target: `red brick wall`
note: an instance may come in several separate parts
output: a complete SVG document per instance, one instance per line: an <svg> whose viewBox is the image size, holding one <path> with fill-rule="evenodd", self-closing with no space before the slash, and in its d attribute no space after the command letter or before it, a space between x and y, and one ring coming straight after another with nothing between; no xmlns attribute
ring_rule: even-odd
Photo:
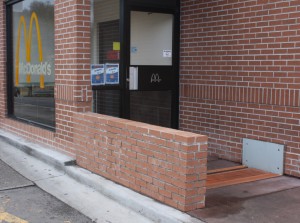
<svg viewBox="0 0 300 223"><path fill-rule="evenodd" d="M285 173L300 177L300 128L299 124L300 114L300 1L272 0L238 0L226 1L222 0L208 1L181 0L181 7L182 12L181 41L180 120L180 129L208 135L209 139L209 150L211 154L224 158L236 161L241 161L242 149L242 138L254 139L282 144L286 145L285 164Z"/></svg>
<svg viewBox="0 0 300 223"><path fill-rule="evenodd" d="M205 189L206 175L207 149L207 137L200 135L165 128L137 122L91 113L74 113L74 143L76 147L77 154L76 159L79 165L98 174L139 192L169 205L183 211L188 211L204 207L206 187Z"/></svg>
<svg viewBox="0 0 300 223"><path fill-rule="evenodd" d="M82 112L91 111L92 93L90 83L90 47L91 41L90 37L91 33L90 0L55 0L55 88L56 110L56 133L57 141L62 145L68 144L72 140L73 126L72 116L73 112ZM75 152L66 147L63 148L72 154Z"/></svg>

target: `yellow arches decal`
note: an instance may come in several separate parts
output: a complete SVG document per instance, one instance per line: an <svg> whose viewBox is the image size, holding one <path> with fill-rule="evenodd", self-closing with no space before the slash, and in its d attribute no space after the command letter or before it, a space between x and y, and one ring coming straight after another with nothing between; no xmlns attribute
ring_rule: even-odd
<svg viewBox="0 0 300 223"><path fill-rule="evenodd" d="M25 20L24 16L21 16L19 21L18 28L17 44L16 51L16 69L15 82L15 86L19 86L19 81L20 61L20 53L21 35L22 27L24 30L24 42L26 53L26 62L29 63L31 62L31 50L32 36L32 32L33 24L35 24L37 35L38 46L39 60L41 63L43 60L42 42L41 38L40 29L38 18L35 12L32 12L30 20L29 33L27 33L26 21ZM44 88L44 78L43 74L40 74L40 88ZM31 81L31 74L27 74L26 79L26 80L29 84Z"/></svg>

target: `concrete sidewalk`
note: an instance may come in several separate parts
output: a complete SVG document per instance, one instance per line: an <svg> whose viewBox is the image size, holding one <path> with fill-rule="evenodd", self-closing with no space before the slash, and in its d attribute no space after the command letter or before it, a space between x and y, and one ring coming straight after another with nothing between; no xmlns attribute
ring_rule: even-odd
<svg viewBox="0 0 300 223"><path fill-rule="evenodd" d="M75 160L58 152L50 150L35 144L28 142L23 139L4 132L0 130L0 159L8 164L24 176L41 188L77 210L97 222L126 223L133 222L146 223L150 222L169 223L198 223L202 222L217 223L221 222L240 223L256 223L283 222L290 223L298 222L300 218L300 179L291 177L283 176L275 178L237 185L214 189L207 191L206 208L196 210L186 214L162 204L140 194L105 179L75 165Z"/></svg>
<svg viewBox="0 0 300 223"><path fill-rule="evenodd" d="M126 188L107 180L102 177L92 173L75 165L75 160L65 155L30 142L0 130L0 159L24 176L35 183L39 187L49 193L71 206L96 222L126 223L131 222L135 222L146 223L150 222L171 223L200 223L203 222L186 214Z"/></svg>
<svg viewBox="0 0 300 223"><path fill-rule="evenodd" d="M217 206L208 210L210 211L205 213L205 218L203 215L201 218L210 223L225 223L229 222L234 223L241 223L239 222L248 223L293 223L300 222L300 187L295 188L274 193L246 199L234 200L229 201L226 205Z"/></svg>
<svg viewBox="0 0 300 223"><path fill-rule="evenodd" d="M242 223L283 223L281 222L289 223L300 222L300 179L294 177L284 176L279 176L277 177L234 185L211 189L208 189L206 195L206 206L204 209L200 209L189 212L189 214L206 222L213 223Z"/></svg>
<svg viewBox="0 0 300 223"><path fill-rule="evenodd" d="M15 223L72 223L93 223L92 220L68 205L47 193L39 188L32 182L14 170L0 159L0 222Z"/></svg>

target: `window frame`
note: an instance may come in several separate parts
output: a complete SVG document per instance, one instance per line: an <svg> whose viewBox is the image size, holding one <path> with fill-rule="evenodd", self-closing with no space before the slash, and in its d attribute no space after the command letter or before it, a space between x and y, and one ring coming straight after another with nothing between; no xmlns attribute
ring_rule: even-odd
<svg viewBox="0 0 300 223"><path fill-rule="evenodd" d="M13 6L18 3L25 1L23 0L6 0L5 2L6 10L5 8L6 16L6 52L7 56L6 61L6 84L7 90L6 88L7 98L6 96L7 104L7 117L21 122L48 130L55 132L56 130L56 121L54 118L54 126L50 126L45 124L36 122L18 117L15 115L14 108L14 79L13 75L14 69L13 58L14 60L13 43ZM54 116L56 112L56 109L54 106ZM55 87L55 76L54 78L54 89ZM55 49L55 44L54 46L54 51ZM54 71L54 76L55 74L55 69ZM55 94L54 96L54 101L55 99ZM54 28L55 30L55 25Z"/></svg>

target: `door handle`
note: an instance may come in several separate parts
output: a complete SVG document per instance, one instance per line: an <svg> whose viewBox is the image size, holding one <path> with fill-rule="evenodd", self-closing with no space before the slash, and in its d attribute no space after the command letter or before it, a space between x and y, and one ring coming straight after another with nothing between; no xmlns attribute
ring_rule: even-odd
<svg viewBox="0 0 300 223"><path fill-rule="evenodd" d="M129 83L129 89L132 90L138 90L138 67L130 67L129 74L129 79L128 77Z"/></svg>

